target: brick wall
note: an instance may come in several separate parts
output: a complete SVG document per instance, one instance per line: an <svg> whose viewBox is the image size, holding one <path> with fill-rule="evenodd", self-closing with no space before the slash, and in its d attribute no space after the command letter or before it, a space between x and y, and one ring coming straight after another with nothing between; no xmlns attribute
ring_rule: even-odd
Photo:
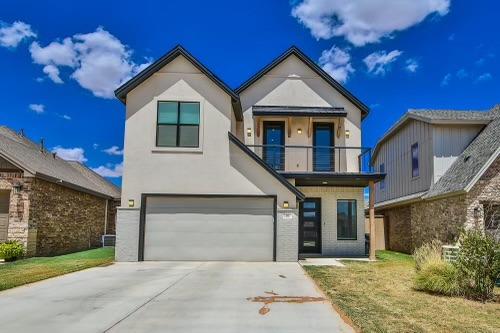
<svg viewBox="0 0 500 333"><path fill-rule="evenodd" d="M298 261L298 209L278 209L277 214L276 257L276 261Z"/></svg>
<svg viewBox="0 0 500 333"><path fill-rule="evenodd" d="M391 250L407 253L411 253L413 249L411 233L411 207L407 205L386 210L383 213L387 221L388 231L387 230L388 238L388 248Z"/></svg>
<svg viewBox="0 0 500 333"><path fill-rule="evenodd" d="M36 256L47 256L63 254L101 246L101 236L104 231L105 199L71 189L36 178L33 184L31 196L31 209L30 224L37 228Z"/></svg>

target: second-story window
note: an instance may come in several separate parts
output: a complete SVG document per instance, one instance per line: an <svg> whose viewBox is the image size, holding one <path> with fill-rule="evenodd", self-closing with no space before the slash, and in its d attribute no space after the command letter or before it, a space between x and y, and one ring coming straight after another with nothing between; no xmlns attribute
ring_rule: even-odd
<svg viewBox="0 0 500 333"><path fill-rule="evenodd" d="M418 143L414 143L411 147L411 155L412 177L418 177L419 175L419 154Z"/></svg>
<svg viewBox="0 0 500 333"><path fill-rule="evenodd" d="M157 118L156 146L161 147L187 147L194 148L199 147L200 106L199 102L186 102L158 101Z"/></svg>
<svg viewBox="0 0 500 333"><path fill-rule="evenodd" d="M379 168L379 172L381 173L385 173L385 166L383 162L382 164L380 164ZM384 190L385 188L385 179L382 179L379 184L381 190Z"/></svg>

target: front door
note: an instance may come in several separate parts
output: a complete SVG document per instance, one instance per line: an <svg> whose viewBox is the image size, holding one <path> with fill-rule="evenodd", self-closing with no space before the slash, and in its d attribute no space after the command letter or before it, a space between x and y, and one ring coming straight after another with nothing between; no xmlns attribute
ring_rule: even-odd
<svg viewBox="0 0 500 333"><path fill-rule="evenodd" d="M284 122L270 121L263 124L264 130L263 145L264 143L263 152L263 158L266 163L276 170L284 170L285 156L285 151L284 146L285 142L285 137Z"/></svg>
<svg viewBox="0 0 500 333"><path fill-rule="evenodd" d="M300 213L299 230L299 253L321 253L321 198L307 198L300 204L299 215Z"/></svg>
<svg viewBox="0 0 500 333"><path fill-rule="evenodd" d="M314 123L313 140L313 171L327 171L331 172L335 171L334 164L334 132L332 123Z"/></svg>

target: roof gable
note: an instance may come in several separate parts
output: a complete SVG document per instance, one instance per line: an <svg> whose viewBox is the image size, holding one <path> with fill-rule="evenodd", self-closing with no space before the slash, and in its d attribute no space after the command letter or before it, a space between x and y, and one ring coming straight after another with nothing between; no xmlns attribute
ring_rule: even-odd
<svg viewBox="0 0 500 333"><path fill-rule="evenodd" d="M331 86L361 110L362 115L362 119L367 116L369 112L369 108L358 99L327 73L306 55L296 47L292 46L286 51L275 59L238 87L235 91L238 95L239 94L252 85L265 75L269 73L291 56L295 56L317 75L323 79Z"/></svg>
<svg viewBox="0 0 500 333"><path fill-rule="evenodd" d="M159 71L168 64L176 60L181 55L216 84L220 88L232 98L233 111L235 112L236 119L241 120L243 119L239 97L233 90L212 72L188 52L182 46L178 45L154 62L149 66L134 77L115 90L115 96L124 103L126 102L126 97L128 93L150 77L155 73Z"/></svg>

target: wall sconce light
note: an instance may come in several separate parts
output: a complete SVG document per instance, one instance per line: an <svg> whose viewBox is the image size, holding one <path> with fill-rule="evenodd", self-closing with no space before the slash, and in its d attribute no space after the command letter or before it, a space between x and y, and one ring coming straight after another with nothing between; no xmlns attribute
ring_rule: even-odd
<svg viewBox="0 0 500 333"><path fill-rule="evenodd" d="M298 134L302 134L302 129L300 128L298 128L297 131Z"/></svg>
<svg viewBox="0 0 500 333"><path fill-rule="evenodd" d="M348 138L350 137L350 130L345 130L345 137Z"/></svg>
<svg viewBox="0 0 500 333"><path fill-rule="evenodd" d="M252 129L251 128L247 128L247 136L250 137L251 137L252 133Z"/></svg>
<svg viewBox="0 0 500 333"><path fill-rule="evenodd" d="M13 191L14 193L18 193L22 191L23 187L22 183L18 182L17 182L13 184Z"/></svg>
<svg viewBox="0 0 500 333"><path fill-rule="evenodd" d="M288 201L284 201L283 204L283 208L289 208L289 202Z"/></svg>
<svg viewBox="0 0 500 333"><path fill-rule="evenodd" d="M128 202L128 207L131 208L135 206L135 200L131 199L129 199Z"/></svg>
<svg viewBox="0 0 500 333"><path fill-rule="evenodd" d="M479 207L475 207L473 212L474 218L478 219L480 216L480 212Z"/></svg>

